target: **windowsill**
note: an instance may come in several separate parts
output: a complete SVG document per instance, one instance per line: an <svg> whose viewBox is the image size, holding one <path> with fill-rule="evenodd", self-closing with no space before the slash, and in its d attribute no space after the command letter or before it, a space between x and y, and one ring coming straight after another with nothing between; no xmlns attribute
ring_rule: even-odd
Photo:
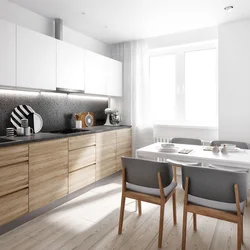
<svg viewBox="0 0 250 250"><path fill-rule="evenodd" d="M216 126L212 126L200 125L196 125L182 124L178 124L162 123L156 123L152 126L157 127L167 127L178 128L182 128L199 129L216 130L218 130L218 127Z"/></svg>

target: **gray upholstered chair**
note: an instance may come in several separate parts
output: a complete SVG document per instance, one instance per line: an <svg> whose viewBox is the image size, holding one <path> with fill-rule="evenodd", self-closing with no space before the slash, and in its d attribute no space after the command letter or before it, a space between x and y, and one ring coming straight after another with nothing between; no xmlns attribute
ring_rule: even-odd
<svg viewBox="0 0 250 250"><path fill-rule="evenodd" d="M210 146L216 146L214 145L220 146L224 144L233 144L237 147L241 149L248 149L248 147L247 143L243 142L236 141L216 140L217 141L212 141L210 144ZM237 172L244 172L249 174L249 169L244 168L240 168L231 166L225 166L227 167L220 165L210 164L209 167L215 169L230 171ZM247 204L247 199L246 201L246 206Z"/></svg>
<svg viewBox="0 0 250 250"><path fill-rule="evenodd" d="M172 181L173 177L172 164L132 158L122 157L122 192L120 214L118 234L122 234L122 228L123 222L125 201L126 197L134 199L138 201L138 207L139 215L141 215L141 201L147 202L160 205L160 220L159 224L158 247L161 248L162 246L162 239L164 219L164 212L165 204L172 196L173 202L173 220L176 225L176 199L175 190L177 183Z"/></svg>
<svg viewBox="0 0 250 250"><path fill-rule="evenodd" d="M196 214L224 220L238 224L237 225L237 249L239 250L243 241L243 225L244 203L247 197L247 173L239 173L214 169L197 167L182 166L182 184L185 191L184 202L183 221L182 244L182 249L185 250L186 244L187 212L193 213L193 226L195 231L197 230L196 219Z"/></svg>
<svg viewBox="0 0 250 250"><path fill-rule="evenodd" d="M171 143L178 144L196 145L203 145L203 143L200 139L188 138L171 138L169 142ZM173 165L174 175L174 180L177 181L177 179L176 168L181 166L182 165L196 166L200 166L202 164L198 162L187 162L174 160L168 159L166 160Z"/></svg>
<svg viewBox="0 0 250 250"><path fill-rule="evenodd" d="M186 138L171 138L170 141L170 143L183 144L198 145L203 145L203 143L200 139Z"/></svg>
<svg viewBox="0 0 250 250"><path fill-rule="evenodd" d="M216 141L212 141L210 144L211 146L215 146L215 145L219 146L225 144L232 144L236 145L236 147L243 149L248 149L248 147L247 143L243 142L235 141L219 140L214 140Z"/></svg>

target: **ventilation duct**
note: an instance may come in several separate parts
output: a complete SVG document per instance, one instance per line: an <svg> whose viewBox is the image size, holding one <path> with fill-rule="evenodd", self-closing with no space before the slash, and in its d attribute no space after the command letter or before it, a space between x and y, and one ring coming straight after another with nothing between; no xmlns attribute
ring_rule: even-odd
<svg viewBox="0 0 250 250"><path fill-rule="evenodd" d="M63 40L63 20L58 18L56 19L55 20L55 38L59 40Z"/></svg>

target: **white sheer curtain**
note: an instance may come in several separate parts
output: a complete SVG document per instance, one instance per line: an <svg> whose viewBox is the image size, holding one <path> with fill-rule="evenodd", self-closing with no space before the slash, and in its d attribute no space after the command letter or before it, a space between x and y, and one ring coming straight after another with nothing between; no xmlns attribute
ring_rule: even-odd
<svg viewBox="0 0 250 250"><path fill-rule="evenodd" d="M152 112L150 102L151 102L149 78L149 60L147 44L143 41L134 41L131 42L113 45L111 49L111 56L115 59L119 60L123 62L123 97L122 101L123 105L122 115L123 119L123 124L128 124L132 125L133 129L133 153L137 148L153 143L153 126L151 117Z"/></svg>

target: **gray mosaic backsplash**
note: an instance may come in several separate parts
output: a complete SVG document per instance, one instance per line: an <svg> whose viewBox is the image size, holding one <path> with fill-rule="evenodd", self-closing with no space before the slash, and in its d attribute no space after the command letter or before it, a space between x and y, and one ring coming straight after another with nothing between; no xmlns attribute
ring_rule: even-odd
<svg viewBox="0 0 250 250"><path fill-rule="evenodd" d="M108 100L104 99L90 99L74 98L67 96L49 96L40 94L37 96L18 94L0 93L0 135L5 135L5 131L7 127L12 127L10 120L10 115L12 111L16 106L25 104L31 106L36 112L42 116L43 120L43 127L42 131L46 131L69 128L74 127L75 121L74 117L72 116L74 113L87 112L94 112L95 120L95 125L104 125L106 117L104 113L104 109L108 107Z"/></svg>

